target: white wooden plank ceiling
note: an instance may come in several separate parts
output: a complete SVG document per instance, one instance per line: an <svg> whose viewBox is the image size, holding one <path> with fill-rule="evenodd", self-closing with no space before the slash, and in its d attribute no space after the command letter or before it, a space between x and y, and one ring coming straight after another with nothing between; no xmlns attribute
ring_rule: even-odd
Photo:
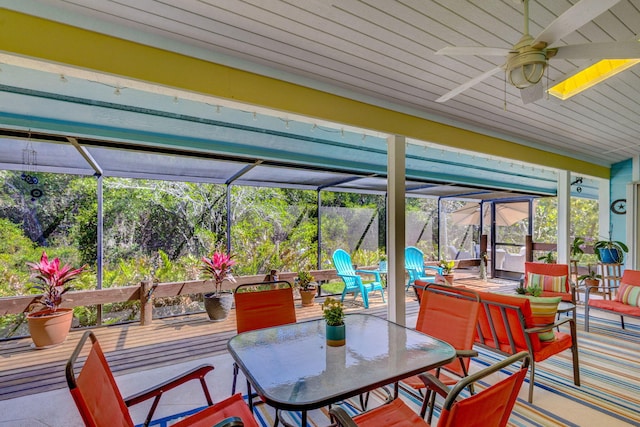
<svg viewBox="0 0 640 427"><path fill-rule="evenodd" d="M246 68L259 72L275 72L292 80L397 109L407 109L455 121L510 137L515 140L603 164L611 164L640 154L640 64L566 101L548 97L523 106L518 90L504 83L504 74L498 73L445 103L435 103L437 98L473 77L505 62L499 57L445 57L433 53L444 46L485 46L509 48L521 38L523 26L523 6L518 0L304 0L30 0L31 3L60 8L65 12L90 16L90 22L104 21L115 24L107 31L126 36L123 27L179 42L181 46L190 46L242 60ZM627 41L640 37L640 0L622 0L612 8L561 40L560 45L596 42ZM558 16L575 4L578 0L530 0L530 32L534 37ZM553 83L595 61L559 60L550 61L548 80Z"/></svg>

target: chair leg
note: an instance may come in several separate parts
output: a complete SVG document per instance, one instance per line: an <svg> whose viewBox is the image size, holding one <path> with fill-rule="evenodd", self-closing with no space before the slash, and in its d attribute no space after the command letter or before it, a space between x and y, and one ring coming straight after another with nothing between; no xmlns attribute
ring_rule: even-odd
<svg viewBox="0 0 640 427"><path fill-rule="evenodd" d="M621 325L622 329L625 329L625 325L623 316L621 315L620 317L621 321Z"/></svg>
<svg viewBox="0 0 640 427"><path fill-rule="evenodd" d="M232 389L231 393L232 395L235 394L236 388L237 378L239 371L239 367L235 361L233 364L233 374Z"/></svg>
<svg viewBox="0 0 640 427"><path fill-rule="evenodd" d="M534 385L535 371L535 362L532 356L531 361L531 363L529 368L530 372L530 378L529 391L528 402L532 404L533 398Z"/></svg>

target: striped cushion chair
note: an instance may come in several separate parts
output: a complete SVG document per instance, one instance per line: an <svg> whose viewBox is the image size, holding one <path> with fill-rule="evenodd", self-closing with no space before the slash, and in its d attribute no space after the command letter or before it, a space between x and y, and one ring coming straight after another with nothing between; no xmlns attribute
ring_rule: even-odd
<svg viewBox="0 0 640 427"><path fill-rule="evenodd" d="M570 283L569 264L554 264L527 262L525 264L524 283L524 287L538 285L542 290L541 296L546 297L561 297L562 301L574 303L576 302L575 286Z"/></svg>

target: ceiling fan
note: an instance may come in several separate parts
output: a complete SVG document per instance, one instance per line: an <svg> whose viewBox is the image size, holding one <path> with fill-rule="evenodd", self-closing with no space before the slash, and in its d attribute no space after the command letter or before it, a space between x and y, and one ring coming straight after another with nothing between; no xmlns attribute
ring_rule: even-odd
<svg viewBox="0 0 640 427"><path fill-rule="evenodd" d="M472 47L444 47L435 54L452 56L461 55L494 56L505 57L505 63L476 77L461 85L437 99L436 102L445 102L455 96L501 70L505 70L507 79L512 85L521 90L521 95L524 103L533 102L543 97L543 90L541 80L550 58L573 59L617 59L640 58L640 43L636 40L624 42L591 43L575 45L554 46L560 39L576 30L617 4L621 0L581 0L558 17L535 38L529 34L529 0L521 0L524 4L524 35L512 48Z"/></svg>

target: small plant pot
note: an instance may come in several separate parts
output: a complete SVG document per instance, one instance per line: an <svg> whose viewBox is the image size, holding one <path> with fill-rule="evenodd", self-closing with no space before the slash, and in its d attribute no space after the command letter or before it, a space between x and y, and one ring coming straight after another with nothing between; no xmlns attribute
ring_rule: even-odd
<svg viewBox="0 0 640 427"><path fill-rule="evenodd" d="M452 287L454 279L454 274L442 274L444 275L439 275L440 280L438 281L440 284L451 285Z"/></svg>
<svg viewBox="0 0 640 427"><path fill-rule="evenodd" d="M326 339L327 345L333 347L337 347L345 345L346 341L346 329L345 324L334 326L326 324Z"/></svg>
<svg viewBox="0 0 640 427"><path fill-rule="evenodd" d="M219 294L211 293L204 295L204 306L210 320L216 322L224 321L228 316L233 304L233 295L230 293L223 293Z"/></svg>
<svg viewBox="0 0 640 427"><path fill-rule="evenodd" d="M314 299L316 294L316 290L315 289L311 289L307 290L300 289L300 294L303 308L304 307L309 307L314 305Z"/></svg>
<svg viewBox="0 0 640 427"><path fill-rule="evenodd" d="M28 314L27 318L30 334L33 340L34 348L39 349L44 349L59 345L66 340L73 320L73 310L68 308L59 308L54 312L51 308Z"/></svg>
<svg viewBox="0 0 640 427"><path fill-rule="evenodd" d="M599 286L600 282L600 280L598 279L594 279L588 278L583 280L585 287L595 287Z"/></svg>

